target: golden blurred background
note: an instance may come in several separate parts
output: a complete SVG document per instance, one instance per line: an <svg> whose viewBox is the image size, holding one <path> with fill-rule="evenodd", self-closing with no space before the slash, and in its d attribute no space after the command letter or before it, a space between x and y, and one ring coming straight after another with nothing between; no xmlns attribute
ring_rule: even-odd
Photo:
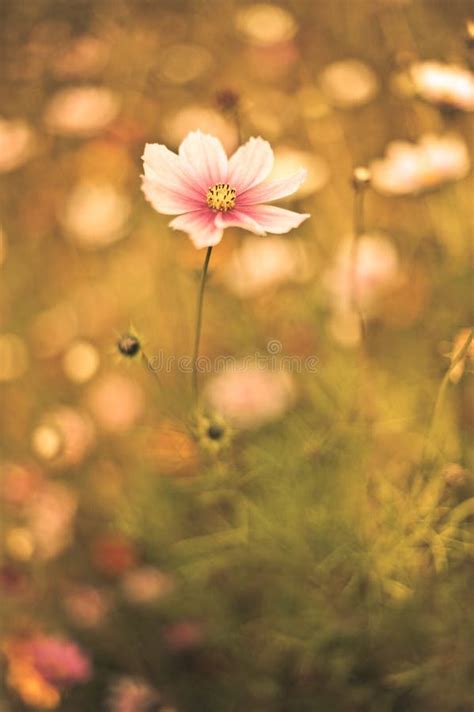
<svg viewBox="0 0 474 712"><path fill-rule="evenodd" d="M5 686L0 710L58 709L67 712L468 712L473 706L472 614L473 424L472 159L474 95L474 8L469 0L287 0L263 3L230 0L3 0L1 4L0 219L0 354L1 648ZM274 178L307 168L307 180L285 205L312 217L290 235L260 237L230 228L213 253L206 297L201 353L210 359L271 355L318 367L202 374L206 406L195 414L188 375L176 362L192 352L196 298L204 254L148 205L140 189L144 143L160 143L175 151L189 132L198 129L218 137L229 155L251 136L263 136L275 150ZM357 175L369 176L356 256L353 250ZM139 358L126 358L116 345L125 334L140 340ZM352 302L351 283L355 284L365 329ZM153 373L150 363L172 364Z"/></svg>

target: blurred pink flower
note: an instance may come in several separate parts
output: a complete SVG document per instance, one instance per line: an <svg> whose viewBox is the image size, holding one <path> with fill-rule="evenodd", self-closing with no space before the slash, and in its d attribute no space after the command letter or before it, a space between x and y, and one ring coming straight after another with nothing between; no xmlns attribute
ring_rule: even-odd
<svg viewBox="0 0 474 712"><path fill-rule="evenodd" d="M375 189L387 195L403 195L416 193L439 186L445 182L456 180L462 178L469 172L470 162L466 145L460 137L452 135L437 136L433 134L424 134L417 144L401 141L393 141L388 146L385 158L373 161L370 167L372 178L372 183Z"/></svg>
<svg viewBox="0 0 474 712"><path fill-rule="evenodd" d="M40 489L43 484L43 475L37 466L29 463L18 462L20 463L5 461L0 466L0 499L4 502L16 507L20 507L29 501L34 494Z"/></svg>
<svg viewBox="0 0 474 712"><path fill-rule="evenodd" d="M64 595L63 606L68 616L76 626L88 629L92 629L100 626L108 612L110 606L110 602L106 593L99 589L93 586L83 585L75 588L69 591Z"/></svg>
<svg viewBox="0 0 474 712"><path fill-rule="evenodd" d="M287 178L269 182L265 182L271 171L274 157L269 143L261 138L252 138L242 146L228 159L220 141L211 135L196 131L189 134L181 143L178 154L173 153L162 144L147 144L143 155L144 169L142 188L147 199L158 212L169 215L178 215L170 223L171 227L188 233L196 248L213 246L221 241L224 229L228 227L240 227L260 235L269 233L282 234L298 226L309 216L264 203L289 196L297 190L306 177L306 170L301 170Z"/></svg>
<svg viewBox="0 0 474 712"><path fill-rule="evenodd" d="M410 68L410 75L418 95L430 102L469 111L474 110L474 73L468 69L461 66L433 61L426 61L413 64Z"/></svg>
<svg viewBox="0 0 474 712"><path fill-rule="evenodd" d="M225 371L218 375L207 384L206 391L207 400L214 409L237 427L246 428L253 428L278 419L293 403L295 396L295 390L293 381L289 373L280 370L276 371L266 371L256 366L247 366L243 365L233 370Z"/></svg>
<svg viewBox="0 0 474 712"><path fill-rule="evenodd" d="M352 238L345 239L341 244L331 268L326 271L323 282L329 297L332 309L330 328L333 336L337 342L346 347L355 346L361 340L360 319L357 312L356 304L366 319L370 319L380 315L383 310L384 302L401 284L403 277L397 252L391 241L383 235L373 234L363 236L359 239L356 253Z"/></svg>
<svg viewBox="0 0 474 712"><path fill-rule="evenodd" d="M89 659L78 645L70 641L50 636L38 636L28 641L25 645L34 667L41 676L50 683L61 686L86 681L91 677L91 667Z"/></svg>
<svg viewBox="0 0 474 712"><path fill-rule="evenodd" d="M112 433L123 433L133 426L142 414L144 407L144 394L139 385L132 380L118 373L108 373L92 385L87 396L88 404L96 420L103 429Z"/></svg>
<svg viewBox="0 0 474 712"><path fill-rule="evenodd" d="M88 682L92 672L90 661L80 647L73 642L56 637L39 634L32 634L27 636L13 636L2 643L2 650L8 663L7 684L16 691L24 703L37 709L55 709L60 703L62 688L78 683Z"/></svg>
<svg viewBox="0 0 474 712"><path fill-rule="evenodd" d="M59 703L61 689L77 683L84 683L90 679L92 671L89 659L80 647L74 642L53 636L40 634L34 634L26 636L10 637L3 643L3 651L8 663L7 683L14 688L26 703L35 707L50 709L55 708Z"/></svg>
<svg viewBox="0 0 474 712"><path fill-rule="evenodd" d="M165 630L164 635L167 644L170 649L175 652L179 652L185 650L195 647L203 641L204 637L204 631L202 625L196 621L186 620L168 626Z"/></svg>
<svg viewBox="0 0 474 712"><path fill-rule="evenodd" d="M92 554L95 565L101 571L111 576L118 576L123 574L136 564L136 552L132 542L121 536L110 533L102 535L95 540L92 549Z"/></svg>

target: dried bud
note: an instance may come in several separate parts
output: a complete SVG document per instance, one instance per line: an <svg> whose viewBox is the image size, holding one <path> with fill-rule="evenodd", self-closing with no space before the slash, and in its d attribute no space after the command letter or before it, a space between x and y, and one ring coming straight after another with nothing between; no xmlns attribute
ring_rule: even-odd
<svg viewBox="0 0 474 712"><path fill-rule="evenodd" d="M207 415L209 414L198 414L196 424L196 436L200 446L211 454L216 454L229 445L232 436L229 426L223 418L217 414Z"/></svg>
<svg viewBox="0 0 474 712"><path fill-rule="evenodd" d="M371 174L368 168L364 166L359 166L354 169L352 176L352 184L355 190L362 190L369 186L371 181Z"/></svg>
<svg viewBox="0 0 474 712"><path fill-rule="evenodd" d="M141 346L140 342L137 337L131 334L126 334L121 337L117 343L117 347L120 353L124 356L128 358L132 358L136 356L141 350Z"/></svg>
<svg viewBox="0 0 474 712"><path fill-rule="evenodd" d="M230 89L224 89L217 92L215 96L218 107L223 111L231 111L237 108L239 103L239 95L234 91Z"/></svg>
<svg viewBox="0 0 474 712"><path fill-rule="evenodd" d="M212 423L207 430L208 437L212 440L220 440L224 436L225 430L220 424Z"/></svg>

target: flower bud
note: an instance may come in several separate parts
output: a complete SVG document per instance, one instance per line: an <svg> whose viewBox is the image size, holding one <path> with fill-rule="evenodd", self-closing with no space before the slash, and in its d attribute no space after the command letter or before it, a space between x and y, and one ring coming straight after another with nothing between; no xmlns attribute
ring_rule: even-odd
<svg viewBox="0 0 474 712"><path fill-rule="evenodd" d="M362 190L370 185L371 178L371 174L368 168L364 166L359 166L354 169L352 176L352 184L355 190Z"/></svg>
<svg viewBox="0 0 474 712"><path fill-rule="evenodd" d="M238 108L239 100L239 96L234 90L230 89L223 89L216 92L215 98L218 106L222 111L230 111L234 110Z"/></svg>
<svg viewBox="0 0 474 712"><path fill-rule="evenodd" d="M216 454L221 450L228 446L232 437L230 428L226 421L219 414L198 414L196 425L196 436L198 442L202 448L212 454Z"/></svg>
<svg viewBox="0 0 474 712"><path fill-rule="evenodd" d="M466 46L470 49L474 49L474 19L468 19L466 22L465 40Z"/></svg>
<svg viewBox="0 0 474 712"><path fill-rule="evenodd" d="M120 338L117 343L117 347L120 353L124 356L128 358L133 358L140 352L141 348L140 342L137 337L131 334L126 334Z"/></svg>

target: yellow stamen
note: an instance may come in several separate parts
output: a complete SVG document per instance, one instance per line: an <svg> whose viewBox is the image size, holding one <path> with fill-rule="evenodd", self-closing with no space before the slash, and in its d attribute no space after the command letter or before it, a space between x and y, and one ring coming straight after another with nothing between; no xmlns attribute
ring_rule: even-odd
<svg viewBox="0 0 474 712"><path fill-rule="evenodd" d="M234 208L236 200L236 190L228 184L218 183L208 189L206 200L209 207L214 210L225 212Z"/></svg>

